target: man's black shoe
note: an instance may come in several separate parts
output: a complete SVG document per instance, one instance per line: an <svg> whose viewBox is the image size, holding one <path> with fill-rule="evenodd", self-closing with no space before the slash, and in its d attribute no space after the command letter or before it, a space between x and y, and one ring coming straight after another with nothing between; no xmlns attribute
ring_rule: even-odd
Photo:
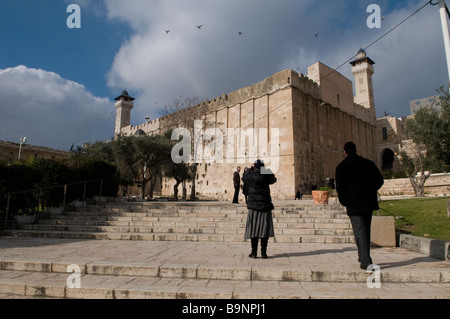
<svg viewBox="0 0 450 319"><path fill-rule="evenodd" d="M361 263L360 266L361 269L366 270L367 270L367 268L372 264L370 263Z"/></svg>

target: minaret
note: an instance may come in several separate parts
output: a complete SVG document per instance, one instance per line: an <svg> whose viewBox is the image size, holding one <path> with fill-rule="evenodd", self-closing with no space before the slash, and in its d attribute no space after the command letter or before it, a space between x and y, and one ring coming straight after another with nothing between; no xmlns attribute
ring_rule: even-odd
<svg viewBox="0 0 450 319"><path fill-rule="evenodd" d="M129 126L131 122L131 110L133 107L133 102L136 98L131 97L125 89L119 97L115 98L116 103L115 104L116 112L115 133L115 137L121 133L122 128Z"/></svg>
<svg viewBox="0 0 450 319"><path fill-rule="evenodd" d="M352 72L355 78L355 91L356 95L354 98L354 102L363 106L368 109L372 110L374 118L376 116L375 107L373 88L372 80L372 76L374 72L374 66L375 62L368 57L363 49L360 49L355 59L349 63L352 65Z"/></svg>

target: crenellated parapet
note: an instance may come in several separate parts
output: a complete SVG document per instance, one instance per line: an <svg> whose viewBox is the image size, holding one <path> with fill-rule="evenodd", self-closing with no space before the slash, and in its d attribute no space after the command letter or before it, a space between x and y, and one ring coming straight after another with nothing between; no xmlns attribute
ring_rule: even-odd
<svg viewBox="0 0 450 319"><path fill-rule="evenodd" d="M301 74L289 69L281 71L269 77L258 83L222 95L210 100L206 100L183 111L188 112L192 108L203 108L212 113L257 99L287 88L295 88L317 100L336 108L345 113L372 125L376 125L376 120L373 110L367 108L354 102L352 84L352 82L334 70L319 62L308 68L308 75ZM127 126L122 128L122 134L131 135L136 134L137 131L142 131L148 134L161 133L170 126L169 120L165 116L147 123L143 123L136 126Z"/></svg>

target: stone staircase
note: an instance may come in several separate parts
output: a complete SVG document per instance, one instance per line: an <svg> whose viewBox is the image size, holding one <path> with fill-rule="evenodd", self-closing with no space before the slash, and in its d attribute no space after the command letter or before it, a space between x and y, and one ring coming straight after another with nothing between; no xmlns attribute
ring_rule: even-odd
<svg viewBox="0 0 450 319"><path fill-rule="evenodd" d="M418 253L401 250L397 253L391 249L375 249L372 256L380 264L379 287L369 287L368 282L374 274L361 270L356 262L356 252L352 244L311 244L269 243L269 259L250 259L248 243L149 241L109 241L36 238L2 238L0 253L0 298L121 299L228 299L253 299L262 304L271 299L313 299L330 298L337 299L450 299L450 266L445 262L422 257ZM189 305L190 301L182 301L177 305Z"/></svg>
<svg viewBox="0 0 450 319"><path fill-rule="evenodd" d="M2 236L25 237L63 238L70 239L127 240L184 241L243 242L244 238L247 210L246 206L220 202L142 202L112 203L104 202L65 212L60 215L52 215L47 219L39 219L36 224L18 226L19 229L2 231ZM343 208L336 205L315 205L309 201L293 203L277 203L273 214L275 233L275 242L286 243L354 243L351 226Z"/></svg>
<svg viewBox="0 0 450 319"><path fill-rule="evenodd" d="M41 219L35 224L22 226L18 229L3 231L0 240L0 298L117 299L189 299L167 309L179 315L183 306L191 305L191 299L267 299L258 303L263 304L269 299L312 299L329 298L352 299L360 298L383 299L425 298L450 299L450 264L400 248L379 248L373 250L372 257L381 269L377 275L381 287L368 287L368 281L373 274L360 269L350 223L344 209L337 205L315 205L310 201L294 202L275 202L273 214L276 236L269 241L268 259L248 259L250 245L243 239L247 214L246 206L217 202L137 202L117 203L103 202Z"/></svg>

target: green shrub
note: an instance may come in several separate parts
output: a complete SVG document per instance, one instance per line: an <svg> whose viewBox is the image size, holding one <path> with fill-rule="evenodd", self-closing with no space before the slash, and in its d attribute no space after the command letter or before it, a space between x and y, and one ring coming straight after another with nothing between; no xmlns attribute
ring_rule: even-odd
<svg viewBox="0 0 450 319"><path fill-rule="evenodd" d="M81 200L91 198L96 195L100 195L100 189L103 196L116 196L119 188L119 175L116 166L102 160L85 160L75 163L67 160L41 159L12 163L0 162L0 219L4 220L7 208L8 195L10 193L8 214L7 219L11 220L15 215L28 215L44 210L49 207L59 207L63 205L65 196L65 203L69 203L75 200ZM64 185L67 185L65 190Z"/></svg>

